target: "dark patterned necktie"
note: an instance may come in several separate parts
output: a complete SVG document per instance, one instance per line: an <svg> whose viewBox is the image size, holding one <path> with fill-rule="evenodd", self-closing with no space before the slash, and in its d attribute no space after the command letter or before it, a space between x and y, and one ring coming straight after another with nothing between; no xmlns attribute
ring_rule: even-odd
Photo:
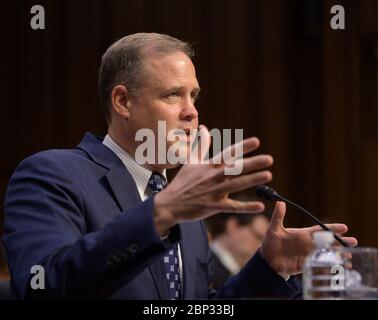
<svg viewBox="0 0 378 320"><path fill-rule="evenodd" d="M166 277L168 281L170 297L171 300L175 300L180 299L180 282L179 271L178 254L177 245L173 244L168 251L164 256L164 264ZM153 173L151 176L148 184L153 194L155 194L163 190L167 183L165 177L158 173Z"/></svg>

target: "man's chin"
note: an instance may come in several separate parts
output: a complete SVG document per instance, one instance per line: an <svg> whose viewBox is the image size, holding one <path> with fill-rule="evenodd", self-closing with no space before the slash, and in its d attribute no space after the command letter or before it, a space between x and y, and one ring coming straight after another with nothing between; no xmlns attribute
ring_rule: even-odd
<svg viewBox="0 0 378 320"><path fill-rule="evenodd" d="M149 164L144 166L148 168L148 169L152 171L161 172L168 169L173 169L178 167L182 164L178 163L174 164L167 163L165 164Z"/></svg>
<svg viewBox="0 0 378 320"><path fill-rule="evenodd" d="M165 165L165 169L173 169L178 167L182 165L181 163L178 163L174 164L169 164Z"/></svg>

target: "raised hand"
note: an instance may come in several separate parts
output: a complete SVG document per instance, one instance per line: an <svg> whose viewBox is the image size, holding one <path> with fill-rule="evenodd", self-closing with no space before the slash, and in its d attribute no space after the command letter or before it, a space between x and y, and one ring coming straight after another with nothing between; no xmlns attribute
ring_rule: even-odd
<svg viewBox="0 0 378 320"><path fill-rule="evenodd" d="M258 213L264 211L264 203L257 201L242 202L230 199L229 194L271 181L272 175L270 171L264 170L273 164L273 158L269 155L259 155L237 160L242 162L242 170L240 174L235 176L226 176L224 168L235 164L220 163L220 159L226 157L236 148L243 146L243 155L257 149L260 143L257 138L246 139L224 150L205 164L203 160L210 146L210 136L206 127L200 126L200 154L197 159L191 159L190 164L184 164L170 184L162 191L155 196L155 225L160 236L166 233L170 227L180 222L203 219L220 212L249 213Z"/></svg>
<svg viewBox="0 0 378 320"><path fill-rule="evenodd" d="M301 273L304 261L313 248L312 234L313 232L322 230L320 226L314 226L306 228L285 228L283 224L286 211L286 204L283 202L277 202L268 229L261 247L260 252L268 264L279 274L285 278L291 275ZM345 234L349 228L344 224L339 224L335 223L326 225L330 230L339 235ZM357 240L352 237L341 237L349 246L357 246Z"/></svg>

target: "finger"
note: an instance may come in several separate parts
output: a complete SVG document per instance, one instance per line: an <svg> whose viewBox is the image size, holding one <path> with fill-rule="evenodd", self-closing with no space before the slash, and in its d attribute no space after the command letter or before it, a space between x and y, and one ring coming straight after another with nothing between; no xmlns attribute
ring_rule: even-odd
<svg viewBox="0 0 378 320"><path fill-rule="evenodd" d="M265 210L265 206L262 202L256 201L239 201L231 199L226 199L228 200L224 202L222 207L220 208L222 212L237 213L261 213Z"/></svg>
<svg viewBox="0 0 378 320"><path fill-rule="evenodd" d="M189 162L190 164L194 164L203 163L205 158L208 154L211 143L211 136L206 126L202 125L199 126L198 139L198 143L196 144L191 152Z"/></svg>
<svg viewBox="0 0 378 320"><path fill-rule="evenodd" d="M238 155L242 156L242 155L250 152L255 150L259 147L260 143L259 139L255 138L257 137L252 137L239 142L226 148L222 151L220 152L211 159L211 163L218 164L226 163L230 163L230 158L232 158L232 155Z"/></svg>
<svg viewBox="0 0 378 320"><path fill-rule="evenodd" d="M358 240L356 238L352 237L341 237L341 238L348 246L352 247L356 247L358 244Z"/></svg>
<svg viewBox="0 0 378 320"><path fill-rule="evenodd" d="M284 227L283 223L286 211L286 204L284 203L285 202L277 201L272 215L271 220L269 227L270 230L275 231L280 230L278 229L283 229Z"/></svg>
<svg viewBox="0 0 378 320"><path fill-rule="evenodd" d="M230 179L226 180L219 184L214 187L216 189L213 191L220 193L233 193L244 190L248 188L253 187L260 184L264 184L270 182L272 179L272 175L270 171L261 171L245 175L240 176Z"/></svg>
<svg viewBox="0 0 378 320"><path fill-rule="evenodd" d="M269 155L258 155L256 156L243 159L238 159L240 160L235 161L234 166L238 165L239 161L243 169L242 168L242 173L248 173L248 172L260 170L271 166L272 164L273 166L273 157Z"/></svg>
<svg viewBox="0 0 378 320"><path fill-rule="evenodd" d="M335 223L333 224L326 224L326 228L327 227L333 232L338 234L342 234L348 231L348 227L344 224ZM310 227L310 232L322 231L323 229L323 228L317 225L315 226Z"/></svg>

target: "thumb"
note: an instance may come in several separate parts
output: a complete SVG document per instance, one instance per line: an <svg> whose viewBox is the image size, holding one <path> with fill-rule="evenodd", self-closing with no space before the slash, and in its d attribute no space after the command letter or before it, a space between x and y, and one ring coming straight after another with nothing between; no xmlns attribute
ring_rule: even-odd
<svg viewBox="0 0 378 320"><path fill-rule="evenodd" d="M285 216L286 210L286 206L285 202L277 201L271 219L270 225L270 229L273 231L275 231L279 229L283 229L284 228L283 221Z"/></svg>

